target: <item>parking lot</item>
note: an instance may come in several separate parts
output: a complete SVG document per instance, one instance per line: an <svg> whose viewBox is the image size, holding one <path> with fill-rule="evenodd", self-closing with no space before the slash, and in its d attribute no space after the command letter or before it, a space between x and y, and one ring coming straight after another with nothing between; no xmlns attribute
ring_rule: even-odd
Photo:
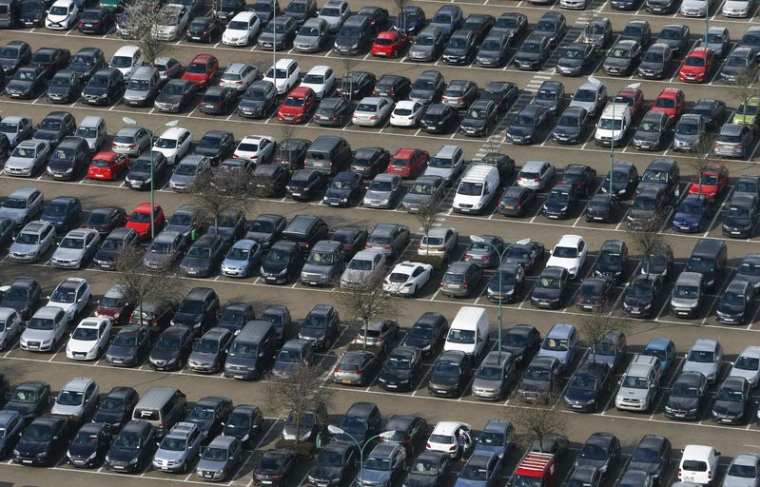
<svg viewBox="0 0 760 487"><path fill-rule="evenodd" d="M401 74L414 81L425 69L439 70L447 81L458 79L474 80L482 90L490 80L516 83L521 93L487 138L469 138L453 130L436 136L417 128L364 128L349 124L336 128L321 127L312 122L296 126L290 136L312 140L321 135L343 136L353 148L381 145L392 153L401 147L415 147L434 154L443 144L462 146L468 164L496 147L513 158L518 168L530 160L546 160L557 166L556 182L567 163L588 164L599 173L590 194L596 194L612 160L635 162L640 174L654 157L676 158L681 168L681 196L693 173L694 156L667 149L645 153L634 148L630 136L614 151L594 145L592 129L578 145L560 145L550 139L552 120L532 146L506 144L505 131L519 110L528 104L544 80L560 80L567 94L564 106L590 73L578 78L559 77L555 67L562 47L574 42L592 17L609 17L617 38L628 20L645 19L651 24L653 37L666 25L683 23L691 27L690 50L704 33L705 19L612 9L609 1L592 0L585 11L562 10L558 5L538 6L522 1L492 0L460 1L414 0L430 17L440 6L455 3L467 14L518 11L527 14L531 27L546 10L561 11L567 18L568 32L546 65L538 72L519 71L510 63L497 69L409 61L405 56L385 60L362 54L351 69L381 74ZM696 422L677 422L664 417L664 403L690 346L698 338L719 339L726 353L718 384L722 382L739 352L760 341L760 303L755 302L748 325L726 326L714 320L718 300L746 254L760 252L760 237L756 228L751 238L727 240L729 269L708 295L696 318L687 320L674 317L667 306L674 278L668 280L654 317L634 321L627 334L629 348L626 363L654 336L674 340L679 358L662 381L654 411L644 414L615 411L614 396L625 365L618 370L602 411L584 416L565 409L559 396L554 406L567 424L571 445L560 465L560 479L566 479L578 447L594 432L607 431L619 436L627 456L645 433L666 435L673 443L674 457L660 484L664 487L676 481L677 460L684 445L696 443L714 446L723 453L717 486L731 457L742 452L760 453L756 420L733 426L713 423L708 408ZM503 305L503 327L528 322L545 334L554 323L579 324L584 314L573 304L583 277L589 275L602 244L609 239L623 239L632 250L625 279L612 291L615 310L621 309L624 291L641 264L622 211L612 223L587 223L583 214L590 198L581 199L575 211L565 220L550 220L539 213L547 191L543 190L524 219L500 216L494 203L480 216L452 212L454 189L441 202L436 227L455 227L460 237L452 258L459 259L472 235L500 235L507 243L528 238L544 243L547 254L514 301ZM141 394L156 384L181 388L191 403L207 395L228 396L237 404L255 404L267 409L264 427L228 486L251 487L253 470L262 451L273 447L282 429L284 411L268 410L266 381L238 382L218 374L198 375L187 371L156 372L146 363L131 369L112 368L103 361L75 362L66 358L64 343L55 354L23 352L17 344L0 354L0 370L14 384L29 380L46 380L56 392L72 377L94 378L103 393L118 385L132 386ZM472 397L469 386L459 399L431 397L426 388L433 359L427 359L411 393L384 392L373 379L367 387L334 385L330 373L356 331L343 325L338 343L317 355L318 366L324 371L322 387L333 390L330 422L337 425L342 414L356 401L374 401L386 419L393 414L418 414L432 426L443 420L467 421L478 433L490 418L507 418L518 408L530 408L512 395L516 382L499 402L487 403ZM198 139L208 130L223 128L234 133L236 141L253 134L282 139L286 132L274 116L260 120L245 119L234 113L211 117L198 111L199 98L181 114L163 114L152 107L132 108L120 101L112 106L96 107L77 102L62 106L48 103L43 96L30 101L0 97L0 116L25 115L36 123L51 111L68 110L79 121L90 114L104 117L110 134L118 131L127 116L154 130L175 119ZM180 295L197 286L214 287L223 304L236 300L254 303L257 313L270 304L286 304L295 320L301 320L316 303L337 304L334 290L291 282L284 286L267 285L258 277L234 280L216 274L204 280L177 275L174 281ZM6 458L0 464L0 487L77 485L87 487L118 482L125 487L202 484L194 473L167 474L150 470L134 475L113 474L104 468L85 471L69 467L62 455L51 469L21 467ZM369 229L380 222L408 225L414 237L398 261L413 257L421 235L420 220L398 207L383 211L360 206L336 210L317 201L302 203L286 199L260 199L249 207L248 220L261 213L320 215L331 228L355 224ZM530 293L552 247L564 234L582 235L589 247L589 256L558 310L540 310L531 306ZM112 182L79 179L71 182L56 181L44 174L27 180L0 174L0 197L21 186L36 186L48 200L63 195L79 197L85 210L116 204L129 211L150 196L127 188L122 178ZM444 270L437 270L428 284L412 299L396 299L402 334L426 311L441 312L451 321L462 305L486 307L492 328L490 347L496 347L497 305L487 300L486 287L493 270L488 270L469 298L449 298L439 291ZM663 80L647 81L634 76L612 77L601 72L604 55L596 57L594 74L612 94L633 83L639 83L648 105L666 86L684 89L688 107L702 97L725 100L730 118L738 104L731 87L719 81L720 62L703 85L678 82L676 60ZM721 226L735 179L743 175L759 175L760 142L756 139L746 160L722 160L732 176L728 188L714 204L706 231L688 235L672 231L668 220L662 230L675 255L675 276L682 268L699 238L723 239ZM50 266L51 250L36 264L15 264L4 258L3 248L0 281L4 286L21 276L38 278L46 296L64 277L86 277L98 299L114 284L114 274L91 267L68 272ZM54 31L43 28L0 30L0 44L23 39L35 49L51 46L68 48L72 54L84 46L100 46L108 59L120 46L128 44L113 31L98 37L71 31ZM217 39L209 45L175 41L166 53L186 64L199 52L213 52L222 67L240 61L257 64L260 74L270 66L274 55L253 45L241 48L226 47ZM296 59L303 74L315 65L330 65L340 77L346 70L344 60L327 49L315 54L302 54L290 49L275 55ZM758 4L748 19L728 19L719 14L722 0L711 6L710 25L728 27L733 46L750 26L760 23ZM191 197L171 191L166 180L157 182L156 200L169 215ZM394 15L397 8L392 0L351 0L352 11L367 5L381 5ZM507 482L522 453L515 448L507 460L500 486ZM303 485L309 462L302 461L287 487ZM626 457L603 484L612 487L624 469ZM753 391L753 411L757 408L760 393ZM514 184L514 176L502 185Z"/></svg>

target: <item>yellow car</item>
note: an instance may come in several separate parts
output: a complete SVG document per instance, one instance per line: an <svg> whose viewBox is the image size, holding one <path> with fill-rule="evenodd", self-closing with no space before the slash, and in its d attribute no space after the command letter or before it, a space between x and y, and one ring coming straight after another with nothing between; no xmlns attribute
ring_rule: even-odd
<svg viewBox="0 0 760 487"><path fill-rule="evenodd" d="M742 103L737 109L734 115L732 124L741 124L755 126L760 123L760 118L757 116L760 111L760 97L751 97L746 103Z"/></svg>

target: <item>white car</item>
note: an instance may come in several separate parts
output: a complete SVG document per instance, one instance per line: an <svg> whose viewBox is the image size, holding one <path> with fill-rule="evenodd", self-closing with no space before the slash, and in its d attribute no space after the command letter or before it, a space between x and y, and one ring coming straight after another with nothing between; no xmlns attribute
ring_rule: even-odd
<svg viewBox="0 0 760 487"><path fill-rule="evenodd" d="M58 345L64 338L67 327L66 312L59 306L44 306L36 311L29 321L20 338L19 342L19 346L22 350L40 352L56 352L58 349Z"/></svg>
<svg viewBox="0 0 760 487"><path fill-rule="evenodd" d="M57 307L63 310L65 314L64 322L67 325L73 321L75 317L86 310L89 306L91 302L91 296L92 290L90 285L85 279L72 277L64 280L57 286L51 295L45 307Z"/></svg>
<svg viewBox="0 0 760 487"><path fill-rule="evenodd" d="M263 163L269 160L273 156L275 145L275 138L268 136L261 136L251 135L243 138L235 150L233 156L234 158L250 160L256 163Z"/></svg>
<svg viewBox="0 0 760 487"><path fill-rule="evenodd" d="M155 141L153 147L154 151L162 153L167 160L167 164L174 165L186 155L190 152L192 141L192 133L187 129L179 127L171 127L162 133Z"/></svg>
<svg viewBox="0 0 760 487"><path fill-rule="evenodd" d="M6 307L0 307L0 350L5 350L10 342L12 344L13 339L20 334L22 321L18 312L14 309Z"/></svg>
<svg viewBox="0 0 760 487"><path fill-rule="evenodd" d="M354 125L373 127L382 126L390 116L394 103L391 98L383 97L365 97L360 101L353 114L352 119Z"/></svg>
<svg viewBox="0 0 760 487"><path fill-rule="evenodd" d="M465 454L473 447L472 434L472 426L466 423L450 421L442 421L436 425L426 444L426 450L443 452L449 454L451 458L456 458L460 456L459 445L459 435L465 435Z"/></svg>
<svg viewBox="0 0 760 487"><path fill-rule="evenodd" d="M117 69L122 72L125 81L129 80L134 72L141 66L144 64L141 50L138 46L130 45L119 47L109 62L109 67Z"/></svg>
<svg viewBox="0 0 760 487"><path fill-rule="evenodd" d="M726 0L722 8L722 15L725 17L729 17L744 18L749 16L755 4L755 0Z"/></svg>
<svg viewBox="0 0 760 487"><path fill-rule="evenodd" d="M715 384L718 379L723 360L723 350L719 341L712 339L697 339L692 346L687 354L682 368L682 372L699 372L707 378L708 384Z"/></svg>
<svg viewBox="0 0 760 487"><path fill-rule="evenodd" d="M404 100L397 103L390 117L390 125L394 127L414 127L419 123L424 111L424 106L417 101L409 100Z"/></svg>
<svg viewBox="0 0 760 487"><path fill-rule="evenodd" d="M690 17L704 17L709 4L713 2L710 0L684 0L681 5L679 13L683 16Z"/></svg>
<svg viewBox="0 0 760 487"><path fill-rule="evenodd" d="M156 17L156 22L153 24L151 33L155 39L169 41L174 41L184 34L190 19L190 11L183 6L175 4L168 4L162 8Z"/></svg>
<svg viewBox="0 0 760 487"><path fill-rule="evenodd" d="M277 61L275 67L270 67L264 76L262 81L268 81L274 84L279 95L283 95L289 93L291 89L297 85L300 77L300 68L296 60L285 58Z"/></svg>
<svg viewBox="0 0 760 487"><path fill-rule="evenodd" d="M434 269L432 265L424 263L405 261L396 265L386 277L383 284L383 290L391 294L407 296L412 297L427 284L431 277Z"/></svg>
<svg viewBox="0 0 760 487"><path fill-rule="evenodd" d="M757 387L760 381L760 346L749 346L738 356L729 372L729 377L745 377L752 388Z"/></svg>
<svg viewBox="0 0 760 487"><path fill-rule="evenodd" d="M578 275L583 267L588 253L588 248L583 238L575 235L564 235L553 249L550 257L546 264L546 267L555 266L567 269L571 279L575 279Z"/></svg>
<svg viewBox="0 0 760 487"><path fill-rule="evenodd" d="M232 63L227 68L222 75L219 85L223 87L235 88L239 93L244 93L247 89L256 79L258 75L258 68L254 65L243 63Z"/></svg>
<svg viewBox="0 0 760 487"><path fill-rule="evenodd" d="M302 81L300 86L311 88L320 100L331 93L335 87L336 78L334 70L331 67L322 65L317 65L307 72Z"/></svg>
<svg viewBox="0 0 760 487"><path fill-rule="evenodd" d="M522 167L517 176L517 185L538 191L545 189L555 175L556 170L553 164L545 161L527 161Z"/></svg>
<svg viewBox="0 0 760 487"><path fill-rule="evenodd" d="M79 10L76 3L72 0L58 0L53 3L48 12L45 22L46 28L53 30L67 30L74 26L77 21Z"/></svg>
<svg viewBox="0 0 760 487"><path fill-rule="evenodd" d="M228 24L222 36L222 43L229 46L246 46L251 43L258 33L260 29L261 23L257 15L253 12L247 11L237 13Z"/></svg>
<svg viewBox="0 0 760 487"><path fill-rule="evenodd" d="M71 335L66 347L66 355L68 359L85 361L96 360L107 348L112 329L112 320L107 317L89 317L81 321L77 326Z"/></svg>

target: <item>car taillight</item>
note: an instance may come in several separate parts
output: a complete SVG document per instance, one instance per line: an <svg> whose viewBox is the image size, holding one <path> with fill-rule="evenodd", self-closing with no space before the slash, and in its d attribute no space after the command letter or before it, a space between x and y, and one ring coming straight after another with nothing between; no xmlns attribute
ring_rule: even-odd
<svg viewBox="0 0 760 487"><path fill-rule="evenodd" d="M365 248L371 248L371 244L370 243L366 243L365 246Z"/></svg>
<svg viewBox="0 0 760 487"><path fill-rule="evenodd" d="M449 451L452 452L457 450L457 445L451 445L453 446L449 447Z"/></svg>
<svg viewBox="0 0 760 487"><path fill-rule="evenodd" d="M372 116L371 115L370 120L377 120L378 117L376 116Z"/></svg>
<svg viewBox="0 0 760 487"><path fill-rule="evenodd" d="M392 250L392 245L387 245L383 246L384 249L387 250Z"/></svg>
<svg viewBox="0 0 760 487"><path fill-rule="evenodd" d="M237 154L233 154L232 158L233 157L235 159L239 158L239 155Z"/></svg>
<svg viewBox="0 0 760 487"><path fill-rule="evenodd" d="M431 449L431 444L428 442L426 442L426 449Z"/></svg>
<svg viewBox="0 0 760 487"><path fill-rule="evenodd" d="M420 244L418 248L420 249L418 250L424 250L425 247L421 244Z"/></svg>
<svg viewBox="0 0 760 487"><path fill-rule="evenodd" d="M541 179L539 178L537 178L533 181L539 183L541 182Z"/></svg>
<svg viewBox="0 0 760 487"><path fill-rule="evenodd" d="M338 374L344 372L340 369L337 369L337 367L334 371L334 373Z"/></svg>
<svg viewBox="0 0 760 487"><path fill-rule="evenodd" d="M464 290L465 289L469 289L469 284L465 282L463 285Z"/></svg>

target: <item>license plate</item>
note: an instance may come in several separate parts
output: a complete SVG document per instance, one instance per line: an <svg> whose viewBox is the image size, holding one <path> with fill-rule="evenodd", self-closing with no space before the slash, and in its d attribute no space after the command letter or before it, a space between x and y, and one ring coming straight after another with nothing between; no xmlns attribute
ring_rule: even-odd
<svg viewBox="0 0 760 487"><path fill-rule="evenodd" d="M123 359L113 359L113 362L116 363L122 363L124 362Z"/></svg>
<svg viewBox="0 0 760 487"><path fill-rule="evenodd" d="M204 472L203 477L206 478L213 478L213 474L209 472Z"/></svg>
<svg viewBox="0 0 760 487"><path fill-rule="evenodd" d="M448 287L451 289L459 289L460 287L460 285L449 285Z"/></svg>
<svg viewBox="0 0 760 487"><path fill-rule="evenodd" d="M83 25L86 27L91 27L94 25L90 23L87 23Z"/></svg>
<svg viewBox="0 0 760 487"><path fill-rule="evenodd" d="M387 384L386 387L390 388L388 389L393 389L397 388L397 385L391 384Z"/></svg>
<svg viewBox="0 0 760 487"><path fill-rule="evenodd" d="M246 377L243 375L237 374L233 374L233 378L239 379L243 379Z"/></svg>
<svg viewBox="0 0 760 487"><path fill-rule="evenodd" d="M515 210L515 206L513 205L507 205L505 208L508 210Z"/></svg>
<svg viewBox="0 0 760 487"><path fill-rule="evenodd" d="M548 306L549 304L549 302L547 301L539 301L539 305Z"/></svg>
<svg viewBox="0 0 760 487"><path fill-rule="evenodd" d="M521 63L520 66L524 68L528 68L530 67L530 63Z"/></svg>
<svg viewBox="0 0 760 487"><path fill-rule="evenodd" d="M609 71L611 73L616 73L620 71L616 68L610 68Z"/></svg>
<svg viewBox="0 0 760 487"><path fill-rule="evenodd" d="M266 480L262 480L261 483L267 485L272 484L272 481Z"/></svg>
<svg viewBox="0 0 760 487"><path fill-rule="evenodd" d="M604 219L601 217L593 217L594 220L598 221L602 221Z"/></svg>
<svg viewBox="0 0 760 487"><path fill-rule="evenodd" d="M575 404L571 406L573 407L571 408L576 409L581 409L582 407L581 405Z"/></svg>
<svg viewBox="0 0 760 487"><path fill-rule="evenodd" d="M675 417L682 418L683 418L687 415L684 413L677 413L676 412Z"/></svg>
<svg viewBox="0 0 760 487"><path fill-rule="evenodd" d="M344 384L350 384L353 382L350 380L345 379L340 381L340 382Z"/></svg>
<svg viewBox="0 0 760 487"><path fill-rule="evenodd" d="M736 235L738 235L742 232L736 231L732 231L731 234Z"/></svg>
<svg viewBox="0 0 760 487"><path fill-rule="evenodd" d="M22 463L27 464L31 464L33 463L32 460L22 460Z"/></svg>
<svg viewBox="0 0 760 487"><path fill-rule="evenodd" d="M191 36L191 39L195 40L199 40L202 38L199 36Z"/></svg>
<svg viewBox="0 0 760 487"><path fill-rule="evenodd" d="M297 192L293 192L292 195L295 196L296 196L300 197L302 194Z"/></svg>

